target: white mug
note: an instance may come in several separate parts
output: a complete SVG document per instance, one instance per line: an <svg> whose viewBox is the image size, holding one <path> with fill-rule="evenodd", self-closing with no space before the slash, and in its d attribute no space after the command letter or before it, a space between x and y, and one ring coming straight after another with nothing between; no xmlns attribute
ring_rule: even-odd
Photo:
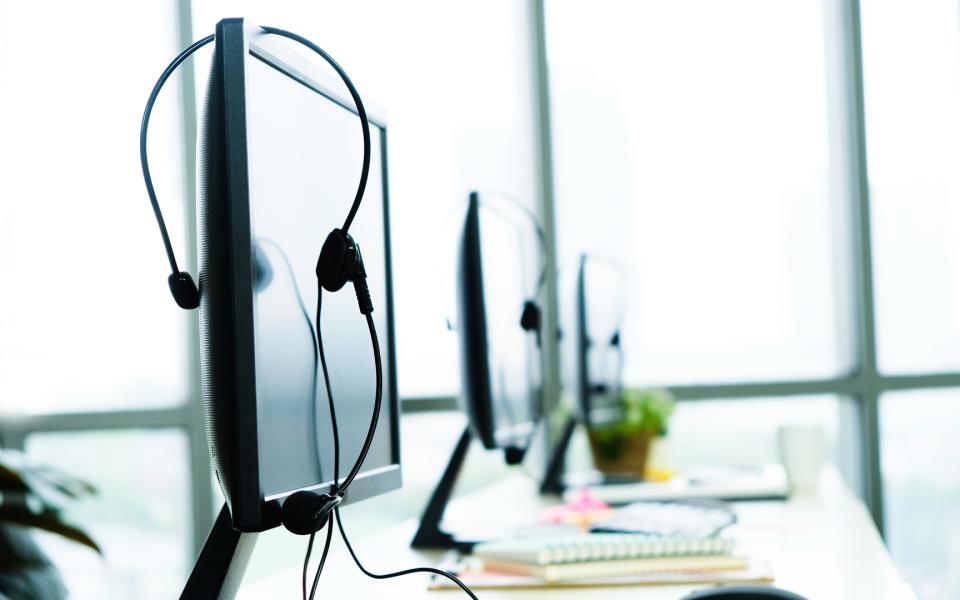
<svg viewBox="0 0 960 600"><path fill-rule="evenodd" d="M825 460L826 446L824 431L821 425L815 424L792 424L780 427L778 434L778 442L780 458L786 473L789 487L792 494L803 494L816 493L822 468Z"/></svg>

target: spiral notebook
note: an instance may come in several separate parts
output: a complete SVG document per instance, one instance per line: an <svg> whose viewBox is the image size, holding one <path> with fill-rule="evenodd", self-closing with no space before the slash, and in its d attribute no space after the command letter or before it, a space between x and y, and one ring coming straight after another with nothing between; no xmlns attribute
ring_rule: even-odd
<svg viewBox="0 0 960 600"><path fill-rule="evenodd" d="M487 562L493 561L537 565L554 565L601 561L615 561L652 558L731 555L735 544L730 538L716 537L688 538L682 537L664 537L646 534L608 534L604 533L543 538L538 538L482 543L474 547L472 555Z"/></svg>
<svg viewBox="0 0 960 600"><path fill-rule="evenodd" d="M610 560L544 565L536 565L485 560L483 564L484 571L515 575L525 575L539 578L547 582L565 582L590 579L636 576L652 576L661 574L684 573L714 573L746 570L750 563L746 557L721 555L699 556L666 557L618 560Z"/></svg>

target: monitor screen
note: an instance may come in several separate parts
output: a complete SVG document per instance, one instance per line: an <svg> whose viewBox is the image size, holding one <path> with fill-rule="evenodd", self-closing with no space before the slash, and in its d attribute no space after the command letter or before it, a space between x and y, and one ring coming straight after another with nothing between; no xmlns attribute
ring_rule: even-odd
<svg viewBox="0 0 960 600"><path fill-rule="evenodd" d="M247 68L247 136L251 231L255 253L254 324L260 484L266 498L334 481L334 457L328 400L314 349L317 291L316 261L328 232L341 225L355 193L362 157L362 141L356 115L275 67L255 57ZM375 390L374 360L367 329L351 285L336 293L323 293L322 339L337 411L341 451L340 477L348 472L363 443L371 415ZM387 283L383 186L381 156L382 130L373 126L370 175L363 203L349 232L361 247L369 285L377 308L374 312L383 356L389 356L390 335L385 307ZM393 464L391 420L392 402L384 402L376 436L364 464L364 473Z"/></svg>
<svg viewBox="0 0 960 600"><path fill-rule="evenodd" d="M625 275L617 264L604 258L585 255L581 256L577 277L576 307L577 313L576 344L577 348L579 400L583 418L589 423L600 423L616 421L622 417L620 397L622 390L623 352L620 332L625 310Z"/></svg>

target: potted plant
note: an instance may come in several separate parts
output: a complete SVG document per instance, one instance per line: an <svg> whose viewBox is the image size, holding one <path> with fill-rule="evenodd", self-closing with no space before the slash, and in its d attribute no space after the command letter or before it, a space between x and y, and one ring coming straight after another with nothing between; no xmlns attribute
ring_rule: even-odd
<svg viewBox="0 0 960 600"><path fill-rule="evenodd" d="M591 425L588 429L588 435L595 465L597 469L606 474L624 475L641 479L645 476L651 444L655 438L666 435L669 420L675 408L675 400L668 391L653 389L626 389L621 395L621 419L615 422Z"/></svg>
<svg viewBox="0 0 960 600"><path fill-rule="evenodd" d="M100 548L84 531L62 520L62 510L67 502L96 493L95 489L89 484L50 467L31 462L23 453L0 450L0 598L14 600L40 598L56 600L67 597L67 591L56 568L32 538L31 529L38 529L48 531L84 545L100 554Z"/></svg>

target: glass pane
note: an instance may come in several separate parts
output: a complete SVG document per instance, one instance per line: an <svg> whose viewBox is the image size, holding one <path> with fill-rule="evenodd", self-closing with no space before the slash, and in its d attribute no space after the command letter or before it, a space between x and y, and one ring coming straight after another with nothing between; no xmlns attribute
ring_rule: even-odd
<svg viewBox="0 0 960 600"><path fill-rule="evenodd" d="M828 449L827 456L838 463L838 436L841 429L841 407L848 402L832 396L801 397L694 401L680 402L670 426L669 444L671 453L678 464L684 466L725 464L760 465L780 462L776 435L779 428L787 425L816 424L823 428Z"/></svg>
<svg viewBox="0 0 960 600"><path fill-rule="evenodd" d="M879 366L885 371L896 372L960 369L960 177L955 166L960 163L960 5L954 0L925 0L921 2L864 2L862 8L867 147L873 219Z"/></svg>
<svg viewBox="0 0 960 600"><path fill-rule="evenodd" d="M208 35L223 16L242 14L257 23L290 29L313 40L330 53L346 69L366 101L379 103L387 112L392 239L399 389L402 396L453 395L459 388L459 368L456 336L447 330L447 318L453 315L455 237L468 194L473 189L501 191L533 206L537 198L532 77L528 33L530 29L525 3L503 0L474 3L452 3L441 0L425 0L414 5L388 0L330 3L307 3L285 0L268 3L197 0L193 4L196 36ZM372 290L376 302L383 302L383 291ZM351 198L343 198L344 212Z"/></svg>
<svg viewBox="0 0 960 600"><path fill-rule="evenodd" d="M81 501L67 508L66 518L84 528L101 546L104 552L102 560L85 548L46 536L44 546L64 577L73 599L121 598L166 599L178 596L188 572L188 560L192 561L187 463L187 438L182 432L174 430L135 431L34 434L27 439L27 452L36 459L65 470L94 484L100 491L95 498Z"/></svg>
<svg viewBox="0 0 960 600"><path fill-rule="evenodd" d="M5 2L0 21L0 174L0 269L6 281L17 283L0 297L0 393L3 411L69 411L167 404L183 401L187 394L187 371L184 356L188 316L173 303L165 280L169 270L141 176L137 146L141 115L153 82L176 51L173 3L134 4L120 0L96 0L92 2ZM156 106L150 139L151 162L157 190L180 258L183 262L183 153L177 85L173 81ZM107 23L127 25L104 28Z"/></svg>
<svg viewBox="0 0 960 600"><path fill-rule="evenodd" d="M603 0L589 3L547 2L547 26L554 129L558 232L561 271L575 270L580 252L615 260L628 274L630 299L622 337L627 382L703 382L830 376L848 369L836 278L837 257L828 184L828 145L823 3L758 0L696 0L632 2Z"/></svg>
<svg viewBox="0 0 960 600"><path fill-rule="evenodd" d="M886 537L892 556L921 599L960 598L960 490L960 449L956 442L960 426L960 389L945 390L916 391L886 394L881 401L881 452L884 488Z"/></svg>
<svg viewBox="0 0 960 600"><path fill-rule="evenodd" d="M781 427L793 425L817 425L822 428L826 444L825 453L828 462L833 463L850 482L856 481L857 471L849 469L855 451L845 440L851 438L848 428L853 423L844 417L852 412L853 404L849 399L835 396L798 396L739 399L680 401L670 422L667 436L654 445L652 461L657 467L682 470L718 467L755 467L780 463L778 432ZM567 457L568 470L573 473L588 471L593 468L589 444L584 434L579 429L573 439Z"/></svg>

